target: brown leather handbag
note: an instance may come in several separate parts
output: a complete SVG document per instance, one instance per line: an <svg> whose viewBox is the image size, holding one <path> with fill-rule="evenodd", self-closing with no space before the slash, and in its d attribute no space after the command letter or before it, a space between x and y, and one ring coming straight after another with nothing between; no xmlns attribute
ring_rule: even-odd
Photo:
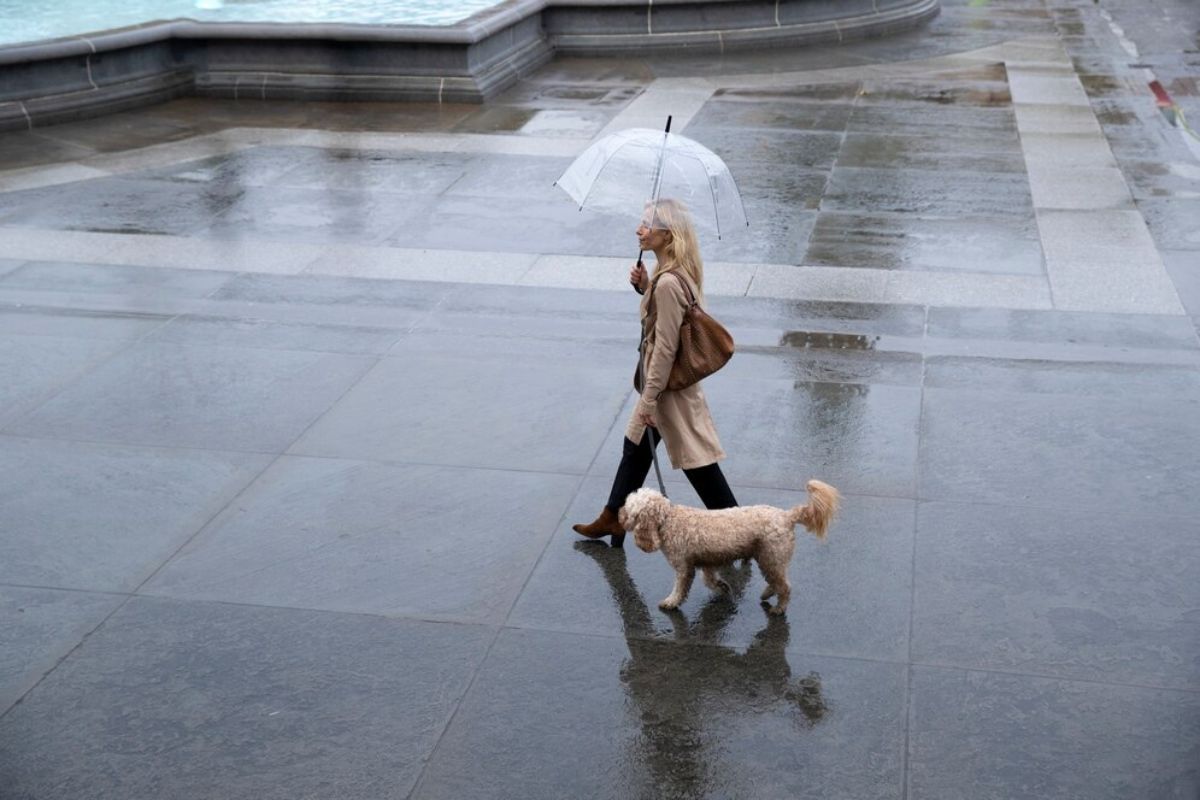
<svg viewBox="0 0 1200 800"><path fill-rule="evenodd" d="M689 303L681 323L679 344L666 387L666 391L676 391L691 386L722 368L731 358L735 350L732 336L724 327L701 308L690 281L682 275L678 276L688 293ZM638 368L635 374L635 389L640 393L643 389L641 349L640 346ZM645 320L652 325L658 313L652 309ZM652 285L650 303L654 302Z"/></svg>

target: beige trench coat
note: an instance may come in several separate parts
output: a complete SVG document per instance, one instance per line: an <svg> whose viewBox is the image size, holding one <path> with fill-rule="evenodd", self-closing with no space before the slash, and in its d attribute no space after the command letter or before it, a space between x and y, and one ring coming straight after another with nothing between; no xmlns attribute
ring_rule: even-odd
<svg viewBox="0 0 1200 800"><path fill-rule="evenodd" d="M626 429L626 437L635 442L641 442L646 427L640 422L640 414L652 413L665 444L673 469L689 469L709 465L725 457L700 383L675 392L665 390L679 343L679 335L684 313L689 303L688 293L681 282L689 279L675 272L667 272L658 278L653 289L655 318L652 326L648 326L651 292L644 295L640 306L643 330L642 363L644 389Z"/></svg>

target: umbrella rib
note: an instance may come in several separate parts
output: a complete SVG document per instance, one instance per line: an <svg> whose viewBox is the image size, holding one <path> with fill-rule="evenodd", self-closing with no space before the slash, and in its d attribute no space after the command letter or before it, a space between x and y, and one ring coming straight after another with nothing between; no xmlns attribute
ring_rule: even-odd
<svg viewBox="0 0 1200 800"><path fill-rule="evenodd" d="M630 140L622 143L612 151L601 166L596 172L596 175L580 203L580 211L582 211L588 198L605 169L618 152L631 143Z"/></svg>
<svg viewBox="0 0 1200 800"><path fill-rule="evenodd" d="M703 158L698 155L693 153L675 152L674 155L679 158L687 158L698 162L704 171L710 190L710 197L712 198L713 210L713 217L717 232L718 239L721 239L720 213L718 208L711 177L708 171L708 167ZM730 180L733 181L736 189L736 183L730 171ZM742 207L743 218L745 218L744 203ZM740 190L737 194L741 204Z"/></svg>
<svg viewBox="0 0 1200 800"><path fill-rule="evenodd" d="M713 205L713 214L716 227L718 241L721 237L720 212L717 206L717 202L713 186L713 182L710 177L708 181Z"/></svg>

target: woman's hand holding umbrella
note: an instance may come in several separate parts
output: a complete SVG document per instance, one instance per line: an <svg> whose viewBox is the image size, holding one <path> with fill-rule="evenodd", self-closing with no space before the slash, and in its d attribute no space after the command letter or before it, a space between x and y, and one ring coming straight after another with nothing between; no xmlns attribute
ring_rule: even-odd
<svg viewBox="0 0 1200 800"><path fill-rule="evenodd" d="M643 294L648 289L649 283L649 278L644 263L639 260L631 270L629 278L630 282L633 287L639 294Z"/></svg>

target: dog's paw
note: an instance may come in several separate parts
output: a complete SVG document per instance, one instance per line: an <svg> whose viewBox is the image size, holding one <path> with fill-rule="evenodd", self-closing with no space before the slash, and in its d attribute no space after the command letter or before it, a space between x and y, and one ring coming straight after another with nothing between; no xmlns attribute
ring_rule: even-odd
<svg viewBox="0 0 1200 800"><path fill-rule="evenodd" d="M773 616L783 616L787 610L785 608L778 605L768 608L768 613Z"/></svg>
<svg viewBox="0 0 1200 800"><path fill-rule="evenodd" d="M661 601L658 606L661 610L668 611L672 611L678 609L679 603L671 598L668 598Z"/></svg>

